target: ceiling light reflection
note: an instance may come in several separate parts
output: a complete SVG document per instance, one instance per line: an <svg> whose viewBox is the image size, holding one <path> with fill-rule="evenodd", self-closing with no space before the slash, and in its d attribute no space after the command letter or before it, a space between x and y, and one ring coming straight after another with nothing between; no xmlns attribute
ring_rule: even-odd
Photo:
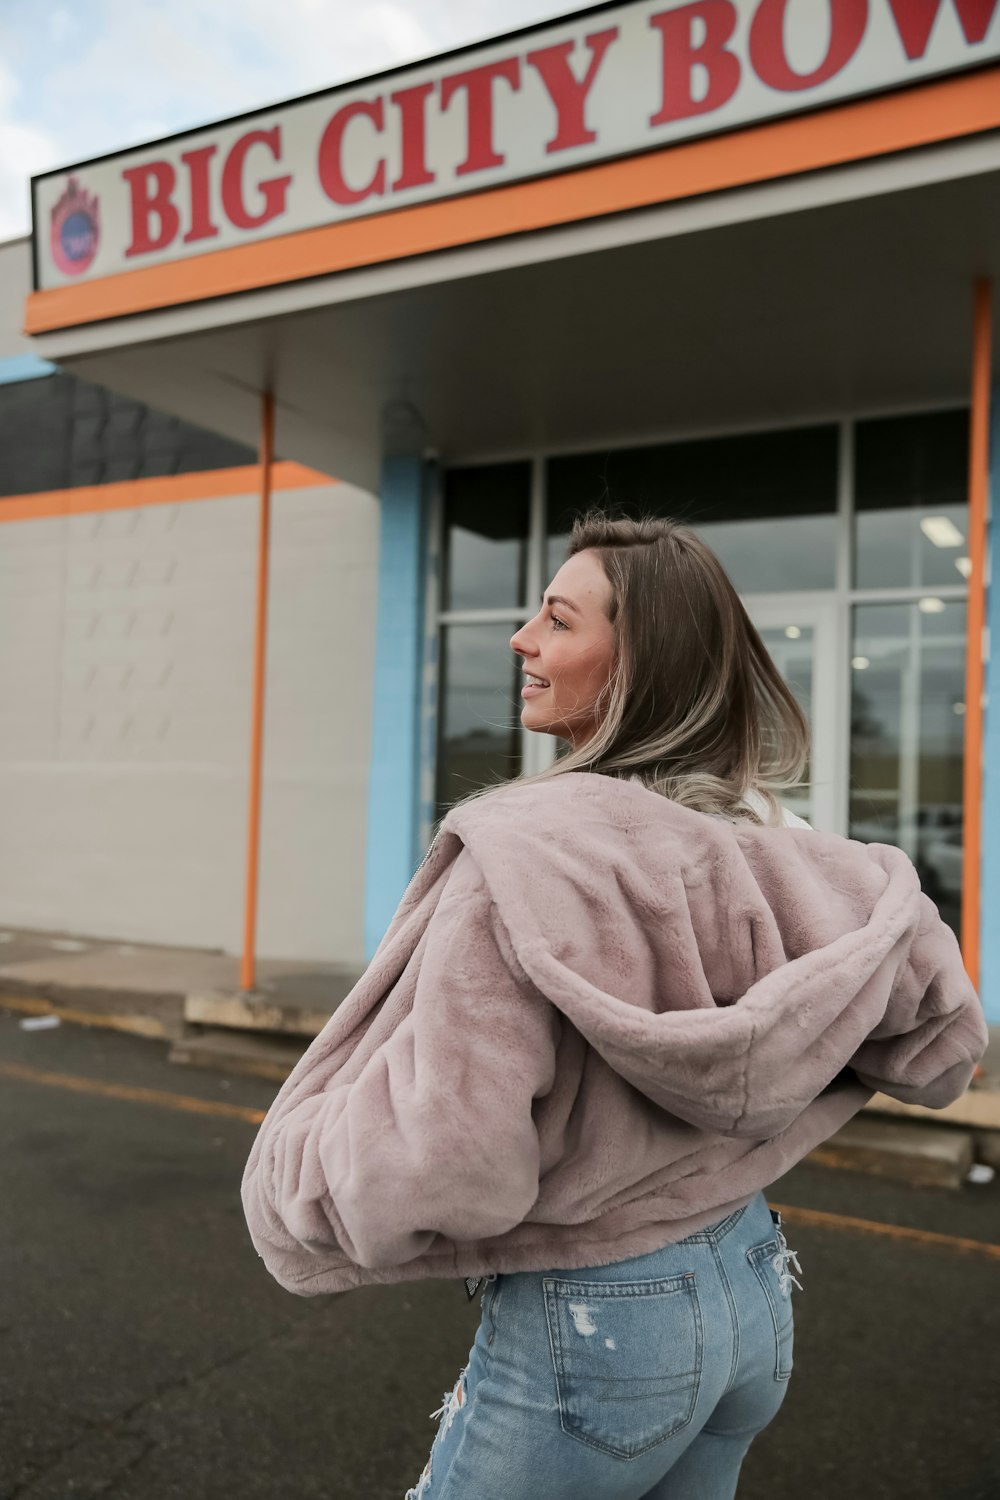
<svg viewBox="0 0 1000 1500"><path fill-rule="evenodd" d="M925 536L936 546L940 548L960 546L965 538L948 516L927 516L920 519L920 527Z"/></svg>

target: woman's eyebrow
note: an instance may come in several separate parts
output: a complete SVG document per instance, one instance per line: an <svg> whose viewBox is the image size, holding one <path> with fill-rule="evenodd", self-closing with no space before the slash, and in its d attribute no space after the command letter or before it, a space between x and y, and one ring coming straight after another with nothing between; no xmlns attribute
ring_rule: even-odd
<svg viewBox="0 0 1000 1500"><path fill-rule="evenodd" d="M563 596L549 595L547 602L544 593L541 597L541 603L547 603L551 607L555 604L561 604L565 605L576 613L580 612L578 607L571 601Z"/></svg>

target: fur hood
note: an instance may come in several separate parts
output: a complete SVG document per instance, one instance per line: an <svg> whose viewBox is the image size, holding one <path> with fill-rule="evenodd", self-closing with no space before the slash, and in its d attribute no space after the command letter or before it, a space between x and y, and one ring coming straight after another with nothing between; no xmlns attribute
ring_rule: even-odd
<svg viewBox="0 0 1000 1500"><path fill-rule="evenodd" d="M986 1024L957 943L903 851L799 826L773 828L721 820L673 803L634 782L588 773L568 773L543 783L508 786L449 812L366 971L285 1082L261 1127L243 1178L243 1203L254 1244L281 1285L306 1295L373 1282L603 1264L651 1251L697 1230L747 1201L845 1123L878 1089L909 1102L941 1108L963 1093L987 1044Z"/></svg>

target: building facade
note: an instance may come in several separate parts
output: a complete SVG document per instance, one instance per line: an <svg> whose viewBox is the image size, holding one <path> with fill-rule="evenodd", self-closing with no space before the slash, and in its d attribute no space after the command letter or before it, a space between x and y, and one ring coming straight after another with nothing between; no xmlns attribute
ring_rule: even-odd
<svg viewBox="0 0 1000 1500"><path fill-rule="evenodd" d="M994 279L1000 256L1000 12L947 0L816 7L713 3L611 5L235 121L36 178L32 281L5 391L50 388L78 465L105 429L141 431L168 477L80 469L8 482L3 564L22 580L50 654L10 658L62 736L34 728L3 780L37 860L39 900L0 892L0 920L238 947L253 709L265 675L253 666L258 471L275 480L268 581L258 946L271 954L355 961L370 957L443 809L473 787L545 764L557 745L519 726L519 664L507 643L560 563L573 514L601 500L685 519L716 551L813 726L807 790L790 805L820 828L904 847L961 942L992 1021L1000 1021L1000 949L989 914L1000 908L1000 727L995 525L987 507ZM104 817L74 825L81 841L103 826L107 857L62 863L67 888L43 868L71 803L97 810L89 758L104 733L114 745ZM74 771L52 772L34 807L24 792L38 757L64 755L75 733ZM114 587L131 590L133 625L115 648L93 646L118 607ZM194 471L205 494L143 504L137 484L191 485ZM165 609L174 635L165 653L133 646ZM71 510L41 516L38 494L74 495ZM67 805L41 824L43 802L58 783ZM71 905L72 871L87 871L90 896ZM149 733L138 774L120 751ZM82 409L99 398L109 415L88 427ZM0 249L26 276L27 246ZM160 727L174 680L176 730ZM261 434L272 411L276 465ZM100 683L116 708L94 713Z"/></svg>
<svg viewBox="0 0 1000 1500"><path fill-rule="evenodd" d="M0 925L238 952L242 943L259 483L255 449L44 364L13 345L11 325L0 369L0 815L5 856L0 871ZM269 668L261 838L259 943L263 952L356 964L363 962L363 891L355 872L365 853L378 508L373 496L291 461L276 464L270 575ZM29 247L22 241L0 247L0 282L29 284Z"/></svg>

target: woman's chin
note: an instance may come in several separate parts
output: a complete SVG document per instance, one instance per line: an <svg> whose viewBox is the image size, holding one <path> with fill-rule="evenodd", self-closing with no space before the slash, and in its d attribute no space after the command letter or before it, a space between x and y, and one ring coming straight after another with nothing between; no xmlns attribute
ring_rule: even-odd
<svg viewBox="0 0 1000 1500"><path fill-rule="evenodd" d="M529 702L522 705L520 720L522 727L533 732L550 734L562 739L571 740L572 736L570 729L562 720L555 720L539 706L537 707Z"/></svg>
<svg viewBox="0 0 1000 1500"><path fill-rule="evenodd" d="M520 718L523 727L539 732L549 732L551 721L551 717L540 708L530 702L524 702L521 709Z"/></svg>

